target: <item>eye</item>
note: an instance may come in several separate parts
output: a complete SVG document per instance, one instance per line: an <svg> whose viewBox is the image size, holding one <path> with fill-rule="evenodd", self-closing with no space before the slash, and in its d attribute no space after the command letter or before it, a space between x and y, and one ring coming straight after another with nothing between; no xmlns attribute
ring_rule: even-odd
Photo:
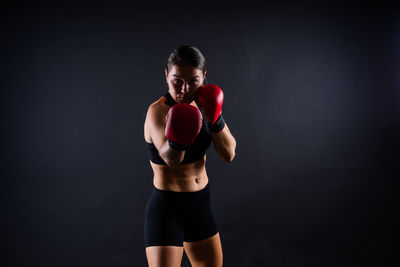
<svg viewBox="0 0 400 267"><path fill-rule="evenodd" d="M179 79L174 79L173 82L177 84L181 84L183 82Z"/></svg>
<svg viewBox="0 0 400 267"><path fill-rule="evenodd" d="M192 80L191 83L192 84L194 85L198 83L198 80Z"/></svg>

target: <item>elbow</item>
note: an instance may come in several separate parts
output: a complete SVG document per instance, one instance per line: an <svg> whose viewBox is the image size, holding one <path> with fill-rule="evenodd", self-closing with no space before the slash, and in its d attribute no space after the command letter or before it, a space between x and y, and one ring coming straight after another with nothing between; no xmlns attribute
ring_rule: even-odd
<svg viewBox="0 0 400 267"><path fill-rule="evenodd" d="M166 164L170 167L175 167L181 164L181 163L183 159L183 157L175 157L171 156L169 157L165 157L164 161L165 161Z"/></svg>
<svg viewBox="0 0 400 267"><path fill-rule="evenodd" d="M168 160L164 160L169 167L174 167L178 166L181 162L181 161L174 159L176 160L172 159L166 159Z"/></svg>
<svg viewBox="0 0 400 267"><path fill-rule="evenodd" d="M228 162L232 162L235 157L235 153L234 151L231 153L227 154L224 158L225 161Z"/></svg>
<svg viewBox="0 0 400 267"><path fill-rule="evenodd" d="M235 157L235 155L234 151L231 155L230 159L229 157L229 162L232 162Z"/></svg>
<svg viewBox="0 0 400 267"><path fill-rule="evenodd" d="M235 141L233 146L230 150L229 153L227 153L226 161L228 162L232 162L235 157L236 153L235 155L236 147L236 141Z"/></svg>
<svg viewBox="0 0 400 267"><path fill-rule="evenodd" d="M216 148L216 151L219 156L226 162L232 162L235 157L235 149L232 149L220 150Z"/></svg>
<svg viewBox="0 0 400 267"><path fill-rule="evenodd" d="M166 162L167 166L170 167L176 167L177 165L177 164L169 162Z"/></svg>
<svg viewBox="0 0 400 267"><path fill-rule="evenodd" d="M232 146L231 147L228 151L227 156L226 155L225 159L227 162L232 162L235 157L236 146L236 142L237 141L233 140L234 141Z"/></svg>
<svg viewBox="0 0 400 267"><path fill-rule="evenodd" d="M160 153L160 157L163 159L167 166L172 167L178 166L182 162L184 157L184 153L179 153L176 151L171 150L173 149L168 149L162 153Z"/></svg>

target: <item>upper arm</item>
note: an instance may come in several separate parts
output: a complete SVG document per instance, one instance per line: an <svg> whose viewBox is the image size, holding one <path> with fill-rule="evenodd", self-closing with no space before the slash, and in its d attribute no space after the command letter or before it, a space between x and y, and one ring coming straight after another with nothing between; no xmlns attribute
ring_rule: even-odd
<svg viewBox="0 0 400 267"><path fill-rule="evenodd" d="M165 117L161 114L163 114L162 110L158 107L154 105L150 105L147 112L146 117L146 122L149 132L149 134L151 138L153 143L159 152L167 141L167 139L165 136L165 128L166 122Z"/></svg>
<svg viewBox="0 0 400 267"><path fill-rule="evenodd" d="M177 151L169 147L168 141L165 135L166 119L166 111L163 107L156 104L152 104L149 108L146 115L146 125L149 132L150 137L154 145L157 149L161 158L165 161L168 166L175 166L180 164L184 157L184 151Z"/></svg>

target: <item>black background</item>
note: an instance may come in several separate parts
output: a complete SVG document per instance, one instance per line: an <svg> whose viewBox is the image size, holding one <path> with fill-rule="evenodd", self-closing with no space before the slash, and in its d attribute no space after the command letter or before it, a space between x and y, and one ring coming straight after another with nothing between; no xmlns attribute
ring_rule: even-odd
<svg viewBox="0 0 400 267"><path fill-rule="evenodd" d="M167 91L163 69L170 52L179 45L194 45L202 51L208 62L207 83L220 85L225 95L223 110L224 118L237 142L236 157L231 163L224 162L210 146L206 164L215 216L219 227L224 254L224 266L361 266L370 265L387 266L396 256L395 234L399 222L394 216L398 211L397 183L399 158L400 92L400 23L398 11L393 4L361 2L343 3L329 1L322 4L277 2L229 4L218 2L143 3L51 4L8 4L1 8L1 182L2 266L146 266L143 238L144 209L152 187L152 174L144 144L143 125L147 107ZM182 266L190 266L185 255Z"/></svg>

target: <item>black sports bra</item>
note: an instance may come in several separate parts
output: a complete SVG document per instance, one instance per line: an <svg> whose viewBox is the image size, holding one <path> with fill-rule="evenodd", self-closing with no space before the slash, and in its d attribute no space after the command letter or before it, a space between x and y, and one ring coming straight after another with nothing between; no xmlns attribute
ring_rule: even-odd
<svg viewBox="0 0 400 267"><path fill-rule="evenodd" d="M185 152L185 156L180 165L191 163L203 158L207 150L210 145L212 140L210 132L208 128L207 122L203 115L203 122L202 127L198 135L194 141ZM156 164L163 165L167 165L164 160L160 157L157 149L153 143L148 143L146 140L145 142L147 146L148 155L151 161ZM172 97L168 91L163 95L167 100L165 103L170 106L172 106L176 104L175 100Z"/></svg>

